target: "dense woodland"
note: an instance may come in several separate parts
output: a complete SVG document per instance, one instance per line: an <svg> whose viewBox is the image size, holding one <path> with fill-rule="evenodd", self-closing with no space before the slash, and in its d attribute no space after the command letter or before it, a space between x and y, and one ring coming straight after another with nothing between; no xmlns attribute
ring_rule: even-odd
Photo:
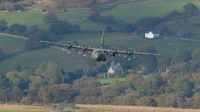
<svg viewBox="0 0 200 112"><path fill-rule="evenodd" d="M125 77L125 81L121 82L117 79L113 79L110 84L104 86L97 81L99 73L106 72L109 65L89 65L90 69L86 71L82 69L78 69L67 72L63 71L58 62L50 60L43 62L39 67L33 68L26 66L16 66L12 71L6 72L0 70L0 99L1 103L20 103L29 105L32 104L36 104L61 103L67 101L67 103L98 104L130 105L145 106L173 107L180 108L200 108L200 48L192 50L193 49L187 48L189 49L177 51L172 58L155 57L155 56L136 57L138 60L131 61L127 61L127 59L118 58L117 60L123 60L123 67L114 75L108 77ZM49 27L48 31L41 30L36 26L28 27L24 25L15 24L8 26L6 20L0 20L0 32L1 32L24 36L28 38L24 46L29 50L47 47L47 45L41 44L40 45L39 40L49 40L52 35L56 35L83 32L78 24L74 25L64 21L58 21L56 14L51 13L44 17L44 22L48 23L52 23ZM161 22L191 16L199 13L199 9L192 3L189 3L184 6L184 12L182 13L174 11L161 18L154 18L150 17L139 20L135 23L123 23L123 21L116 21L111 15L102 17L96 10L92 10L92 12L88 18L93 21L109 25L105 28L107 32L119 32L128 33L136 30L139 34L150 28L155 28ZM145 52L158 53L153 46L141 46L136 51ZM143 74L129 73L126 71L133 68L141 68L144 73ZM165 31L162 35L173 34L173 31L166 27L164 27ZM4 58L6 54L0 49L0 60ZM144 78L143 76L151 72L156 72L156 74ZM169 73L165 73L166 66L171 66L171 69ZM121 48L128 49L123 46L118 46Z"/></svg>

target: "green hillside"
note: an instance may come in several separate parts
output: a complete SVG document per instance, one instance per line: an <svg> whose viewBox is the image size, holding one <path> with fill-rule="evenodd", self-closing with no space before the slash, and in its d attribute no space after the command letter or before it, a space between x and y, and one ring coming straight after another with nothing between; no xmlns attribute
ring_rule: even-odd
<svg viewBox="0 0 200 112"><path fill-rule="evenodd" d="M12 47L23 46L25 42L25 41L26 40L17 38L5 36L0 35L0 46L8 46Z"/></svg>
<svg viewBox="0 0 200 112"><path fill-rule="evenodd" d="M194 2L194 0L148 0L141 2L135 2L106 7L98 8L101 15L113 15L114 19L120 20L122 19L126 22L133 23L139 19L145 17L161 17L169 12L174 10L183 11L183 6L188 2L192 2L196 4L194 5L200 6L200 2ZM65 52L52 48L47 48L45 49L41 49L30 51L15 55L11 57L7 58L0 62L0 68L4 69L7 71L13 69L14 66L19 65L23 66L30 65L36 67L44 61L52 59L61 63L62 67L67 71L69 71L75 68L85 66L90 59L79 55L76 53L72 53L69 55ZM145 45L155 46L156 50L160 52L164 57L172 57L175 52L182 49L192 48L194 49L199 47L199 43L197 42L179 41L181 40L176 41L172 39L161 39L151 40L141 39L141 37L135 37L134 33L129 34L109 33L105 33L105 45L109 47L110 49L119 45L122 45L128 48L132 48L132 50L136 50L140 46L147 46ZM14 23L18 23L26 25L38 23L42 22L45 15L46 14L42 14L38 11L32 10L20 12L0 12L1 19L5 19L8 23L10 25ZM60 35L52 36L51 41L63 42L72 41L76 40L80 45L86 42L86 46L99 47L101 39L102 33L82 33L76 34ZM199 39L199 28L191 26L199 20L200 16L195 16L193 17L187 18L187 22L183 25L181 25L173 28L174 20L164 24L171 24L171 28L175 31L181 30L185 30L189 29L195 35L193 36L195 39ZM88 10L69 10L69 11L56 14L60 20L67 20L85 18L89 17L90 11ZM70 22L73 24L78 24L81 26L81 30L90 31L101 31L108 25L104 24L96 23L95 23L88 20L84 21L80 21ZM9 37L0 36L0 46L23 46L26 40ZM44 24L46 25L39 26L40 29L48 30L49 24ZM183 21L182 19L178 21Z"/></svg>
<svg viewBox="0 0 200 112"><path fill-rule="evenodd" d="M182 8L185 4L189 2L193 2L196 4L194 5L200 6L200 3L198 2L194 2L195 1L193 0L144 0L146 1L139 2L135 2L113 6L98 9L101 13L101 15L111 15L118 20L124 20L124 21L129 23L133 23L138 20L144 17L161 17L174 10L183 11L183 8Z"/></svg>
<svg viewBox="0 0 200 112"><path fill-rule="evenodd" d="M87 65L87 61L91 61L90 58L84 57L83 56L78 54L79 53L73 53L73 52L69 54L68 53L61 50L60 50L53 48L45 48L47 49L43 49L33 50L18 54L10 56L2 61L0 61L0 67L2 70L9 71L13 69L14 67L19 65L22 66L26 66L28 65L34 68L34 67L38 67L43 62L46 60L53 60L60 63L61 67L66 71L68 71L72 70L76 68L82 68L82 67Z"/></svg>
<svg viewBox="0 0 200 112"><path fill-rule="evenodd" d="M17 65L24 66L28 65L32 67L38 67L43 61L48 60L53 60L60 63L61 67L66 71L69 71L73 70L77 68L84 68L88 66L88 63L95 63L88 57L84 57L81 55L75 52L71 51L70 55L68 53L58 49L52 48L45 48L47 49L43 49L33 50L15 55L11 56L12 57L7 58L0 62L0 67L4 70L8 71L12 69ZM156 50L157 50L165 57L172 57L176 51L183 49L187 49L190 48L194 49L199 47L199 43L198 42L194 42L182 41L180 40L176 41L172 39L158 39L154 40L138 39L138 38L131 40L129 38L121 40L122 39L117 38L117 39L113 38L117 34L105 34L105 46L108 46L110 50L111 48L120 45L122 45L128 48L132 48L132 50L136 50L139 46L147 46L145 45L155 46ZM98 34L74 34L66 36L60 36L56 37L62 39L60 41L64 42L77 40L80 46L84 44L82 43L86 43L86 46L99 47L100 45L101 38L101 34L100 33Z"/></svg>
<svg viewBox="0 0 200 112"><path fill-rule="evenodd" d="M31 24L40 23L42 22L45 15L45 14L40 13L38 10L27 10L29 11L17 12L0 12L0 15L1 19L0 17L1 21L3 19L7 21L5 22L7 22L9 26L15 23L18 23L23 25L27 25Z"/></svg>

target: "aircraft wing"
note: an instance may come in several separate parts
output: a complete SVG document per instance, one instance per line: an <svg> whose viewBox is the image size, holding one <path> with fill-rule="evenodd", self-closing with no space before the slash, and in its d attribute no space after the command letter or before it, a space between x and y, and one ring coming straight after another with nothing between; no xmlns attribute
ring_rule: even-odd
<svg viewBox="0 0 200 112"><path fill-rule="evenodd" d="M126 54L130 56L133 55L151 55L158 56L161 54L154 53L150 53L138 52L134 52L136 51L131 52L130 49L127 51L123 50L125 51L116 50L112 49L114 50L102 49L105 51L103 52L111 53L111 55L115 57L115 54Z"/></svg>
<svg viewBox="0 0 200 112"><path fill-rule="evenodd" d="M140 55L151 55L160 56L160 54L153 53L149 53L137 52L134 51L133 54Z"/></svg>
<svg viewBox="0 0 200 112"><path fill-rule="evenodd" d="M45 41L39 41L42 43L46 43L46 44L58 46L63 47L68 49L72 48L83 49L83 51L90 50L91 50L91 51L95 49L96 48L85 47L85 43L84 46L80 46L72 45L69 43L65 44L67 43L62 43L64 44L60 43L53 42Z"/></svg>

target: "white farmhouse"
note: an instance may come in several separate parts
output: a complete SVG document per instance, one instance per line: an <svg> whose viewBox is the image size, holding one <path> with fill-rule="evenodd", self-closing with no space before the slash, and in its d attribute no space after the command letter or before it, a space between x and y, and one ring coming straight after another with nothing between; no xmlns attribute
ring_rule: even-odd
<svg viewBox="0 0 200 112"><path fill-rule="evenodd" d="M114 65L114 62L111 62L111 65L108 70L108 73L113 74L114 74L117 69L119 68L120 64L121 63L117 63L117 65Z"/></svg>
<svg viewBox="0 0 200 112"><path fill-rule="evenodd" d="M152 31L145 33L145 38L152 39L156 37L159 37L160 35L160 31Z"/></svg>

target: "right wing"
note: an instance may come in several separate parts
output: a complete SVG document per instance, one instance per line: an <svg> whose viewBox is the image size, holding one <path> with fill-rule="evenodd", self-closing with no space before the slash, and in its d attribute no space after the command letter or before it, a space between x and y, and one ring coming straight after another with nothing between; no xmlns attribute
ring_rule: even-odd
<svg viewBox="0 0 200 112"><path fill-rule="evenodd" d="M89 50L91 51L95 49L96 48L85 47L85 43L84 46L81 46L71 45L69 41L66 45L66 43L61 44L61 43L52 42L46 41L41 41L39 42L44 43L57 46L63 47L68 49L68 50L72 48L81 49L84 51Z"/></svg>

